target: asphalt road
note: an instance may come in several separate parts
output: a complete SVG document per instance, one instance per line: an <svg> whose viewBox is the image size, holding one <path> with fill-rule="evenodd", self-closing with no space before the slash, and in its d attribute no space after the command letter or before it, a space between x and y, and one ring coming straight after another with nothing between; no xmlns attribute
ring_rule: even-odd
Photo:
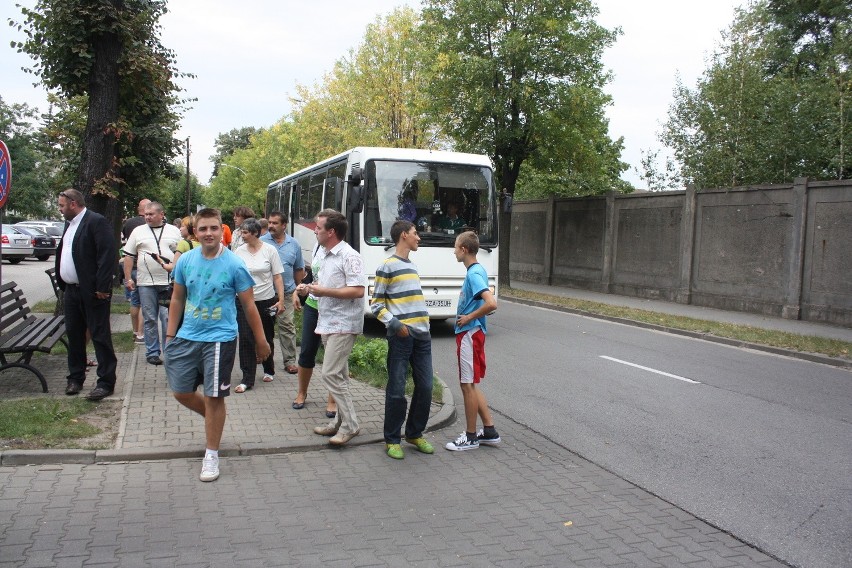
<svg viewBox="0 0 852 568"><path fill-rule="evenodd" d="M34 305L40 301L54 297L53 289L45 270L54 267L55 256L51 256L47 261L39 261L34 258L28 258L19 264L13 265L4 260L0 266L0 282L5 283L14 280L23 291L29 305Z"/></svg>
<svg viewBox="0 0 852 568"><path fill-rule="evenodd" d="M828 366L547 310L501 301L498 313L490 318L487 346L488 374L483 386L491 407L499 414L496 420L518 421L599 465L794 565L813 567L852 566L852 373ZM436 373L452 386L460 404L452 329L446 322L433 325L433 356Z"/></svg>

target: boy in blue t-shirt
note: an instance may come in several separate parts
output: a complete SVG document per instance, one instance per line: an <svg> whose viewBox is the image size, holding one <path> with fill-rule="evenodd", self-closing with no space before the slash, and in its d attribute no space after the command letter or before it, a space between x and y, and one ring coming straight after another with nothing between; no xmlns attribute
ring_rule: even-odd
<svg viewBox="0 0 852 568"><path fill-rule="evenodd" d="M206 208L195 215L195 233L201 246L181 255L173 271L174 289L170 305L164 359L169 386L178 402L204 417L207 447L200 476L201 481L213 481L219 477L218 451L226 417L225 397L230 394L230 377L236 352L238 331L235 297L241 304L255 338L257 362L267 359L270 351L253 297L254 281L242 260L222 245L222 222L219 210ZM196 390L203 384L203 395Z"/></svg>
<svg viewBox="0 0 852 568"><path fill-rule="evenodd" d="M470 230L457 236L454 251L457 261L464 263L467 272L459 298L455 328L460 385L464 401L466 424L466 430L455 440L446 444L446 449L453 451L460 451L478 448L480 444L493 445L500 443L501 439L494 426L493 420L484 395L476 386L484 376L486 368L485 351L486 315L496 310L497 302L488 285L488 279L486 271L477 261L479 242L477 235ZM476 432L477 416L482 418L483 430Z"/></svg>

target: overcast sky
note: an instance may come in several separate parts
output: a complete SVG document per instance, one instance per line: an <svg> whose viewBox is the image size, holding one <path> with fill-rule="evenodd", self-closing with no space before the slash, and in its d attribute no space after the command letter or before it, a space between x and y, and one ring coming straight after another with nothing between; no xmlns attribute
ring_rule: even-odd
<svg viewBox="0 0 852 568"><path fill-rule="evenodd" d="M238 2L219 0L171 0L163 25L162 44L176 52L180 71L196 74L196 78L182 81L187 96L198 98L186 115L176 136L181 139L190 138L190 168L206 184L212 171L213 142L219 133L244 126L269 127L290 111L288 96L294 93L296 83L312 85L333 67L333 63L361 42L365 26L402 4L420 8L419 0L361 0L353 3L340 0L245 0ZM661 148L655 137L665 119L678 72L687 86L693 86L705 67L706 60L721 38L721 32L733 22L734 8L746 2L742 0L596 0L601 12L597 21L606 28L621 27L623 32L613 47L605 53L604 62L615 77L606 90L614 99L608 111L611 138L625 138L623 160L631 165L622 178L642 186L635 171L641 158L640 151ZM23 39L5 23L8 18L21 19L16 3L32 6L35 0L1 0L0 5L0 94L7 104L25 102L46 111L43 89L32 87L33 78L19 69L31 63L28 57L8 47L10 39Z"/></svg>

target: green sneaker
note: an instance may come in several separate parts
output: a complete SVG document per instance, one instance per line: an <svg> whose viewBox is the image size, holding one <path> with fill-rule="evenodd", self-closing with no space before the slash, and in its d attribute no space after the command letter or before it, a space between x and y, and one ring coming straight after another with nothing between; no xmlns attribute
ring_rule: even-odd
<svg viewBox="0 0 852 568"><path fill-rule="evenodd" d="M400 445L401 444L386 444L387 454L391 458L400 460L404 458L404 453Z"/></svg>
<svg viewBox="0 0 852 568"><path fill-rule="evenodd" d="M425 438L422 437L418 438L406 438L407 442L415 446L416 446L417 450L421 452L426 454L430 454L434 453L434 448Z"/></svg>

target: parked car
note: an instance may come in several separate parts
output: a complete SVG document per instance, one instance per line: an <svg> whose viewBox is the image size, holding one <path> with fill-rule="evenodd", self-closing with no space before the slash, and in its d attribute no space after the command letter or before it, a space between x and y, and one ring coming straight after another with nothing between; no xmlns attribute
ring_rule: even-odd
<svg viewBox="0 0 852 568"><path fill-rule="evenodd" d="M15 225L15 229L31 237L31 241L34 248L33 256L41 261L46 261L52 255L56 253L57 243L51 236L37 228L30 226L23 226Z"/></svg>
<svg viewBox="0 0 852 568"><path fill-rule="evenodd" d="M48 234L54 240L54 247L55 249L61 239L64 229L64 223L51 221L24 221L15 224L14 227L34 227Z"/></svg>
<svg viewBox="0 0 852 568"><path fill-rule="evenodd" d="M33 254L34 250L30 236L23 233L16 228L10 225L2 225L2 235L0 235L0 247L2 247L2 257L13 264L17 264Z"/></svg>

